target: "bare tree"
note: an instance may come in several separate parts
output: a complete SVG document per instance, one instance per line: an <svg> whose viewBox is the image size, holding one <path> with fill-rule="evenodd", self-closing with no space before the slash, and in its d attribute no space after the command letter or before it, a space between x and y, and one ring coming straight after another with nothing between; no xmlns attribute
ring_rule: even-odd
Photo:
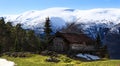
<svg viewBox="0 0 120 66"><path fill-rule="evenodd" d="M64 27L60 30L61 32L70 33L83 33L82 30L82 26L81 25L83 24L77 24L74 22L70 22L72 23L66 23L66 26Z"/></svg>

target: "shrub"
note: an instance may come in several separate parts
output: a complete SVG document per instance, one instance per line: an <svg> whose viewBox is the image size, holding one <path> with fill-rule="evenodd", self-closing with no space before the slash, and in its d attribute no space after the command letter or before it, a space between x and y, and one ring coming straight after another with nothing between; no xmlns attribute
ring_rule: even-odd
<svg viewBox="0 0 120 66"><path fill-rule="evenodd" d="M68 63L72 61L72 60L68 58L66 58L62 60L66 63Z"/></svg>
<svg viewBox="0 0 120 66"><path fill-rule="evenodd" d="M48 56L46 55L51 56L57 57L59 55L55 52L46 50L44 51L42 51L41 54L42 55Z"/></svg>
<svg viewBox="0 0 120 66"><path fill-rule="evenodd" d="M72 62L72 59L71 59L67 57L63 57L65 56L61 57L61 60L66 63Z"/></svg>
<svg viewBox="0 0 120 66"><path fill-rule="evenodd" d="M33 55L29 52L7 52L2 55L6 55L12 57L31 57Z"/></svg>
<svg viewBox="0 0 120 66"><path fill-rule="evenodd" d="M50 51L46 50L44 51L43 52L42 50L41 55L49 55Z"/></svg>
<svg viewBox="0 0 120 66"><path fill-rule="evenodd" d="M49 57L51 58L47 58L46 61L49 62L54 62L58 63L60 60L54 57Z"/></svg>

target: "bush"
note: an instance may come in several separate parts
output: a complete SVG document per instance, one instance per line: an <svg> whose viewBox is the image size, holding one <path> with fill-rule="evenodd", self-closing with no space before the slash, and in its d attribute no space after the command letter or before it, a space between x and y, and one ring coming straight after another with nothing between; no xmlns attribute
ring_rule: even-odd
<svg viewBox="0 0 120 66"><path fill-rule="evenodd" d="M49 57L51 58L47 58L46 61L49 62L55 62L57 63L61 60L58 60L58 59L54 57Z"/></svg>
<svg viewBox="0 0 120 66"><path fill-rule="evenodd" d="M62 60L66 63L68 63L72 61L72 60L68 58L66 58Z"/></svg>
<svg viewBox="0 0 120 66"><path fill-rule="evenodd" d="M61 60L66 63L72 62L72 59L71 59L67 57L61 57Z"/></svg>
<svg viewBox="0 0 120 66"><path fill-rule="evenodd" d="M12 57L31 57L33 55L29 52L7 52L2 55L6 55Z"/></svg>
<svg viewBox="0 0 120 66"><path fill-rule="evenodd" d="M45 55L50 55L51 53L51 51L45 50L46 51L42 51L41 54L47 56Z"/></svg>
<svg viewBox="0 0 120 66"><path fill-rule="evenodd" d="M57 57L59 55L55 52L46 50L44 51L43 52L42 50L41 55L49 56L52 56Z"/></svg>

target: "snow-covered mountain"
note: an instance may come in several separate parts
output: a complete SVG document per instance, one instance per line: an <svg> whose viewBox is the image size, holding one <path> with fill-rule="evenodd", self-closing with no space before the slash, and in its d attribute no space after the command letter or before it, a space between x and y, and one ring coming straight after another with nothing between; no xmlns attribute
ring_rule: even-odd
<svg viewBox="0 0 120 66"><path fill-rule="evenodd" d="M18 23L22 24L22 27L26 29L34 29L36 30L38 28L43 28L43 23L44 25L45 19L46 17L50 17L50 21L51 19L53 29L62 28L60 27L65 26L65 23L69 22L73 22L80 23L84 24L84 29L86 32L87 33L93 33L99 30L98 28L102 27L103 28L110 28L115 25L119 23L120 23L120 9L114 8L104 8L104 9L102 8L87 10L72 9L68 8L47 8L49 9L41 10L35 10L29 11L16 15L11 15L3 16L7 22L8 21L13 22L14 25Z"/></svg>
<svg viewBox="0 0 120 66"><path fill-rule="evenodd" d="M45 22L45 18L49 17L51 21L52 25L52 29L55 31L57 29L63 27L61 26L65 26L65 24L69 22L73 22L78 23L76 24L82 23L82 25L84 33L88 34L90 37L95 38L96 38L97 33L99 32L100 36L100 37L102 40L103 44L109 45L106 47L108 47L109 53L112 56L110 57L114 59L116 58L120 58L120 51L119 53L120 47L120 9L118 8L100 8L87 10L83 10L67 8L47 8L49 9L41 10L35 10L29 11L16 15L8 15L0 16L5 18L6 22L8 22L8 21L13 23L13 25L16 25L18 23L22 24L22 27L25 29L31 29L36 31L36 33L44 32L43 31L43 27Z"/></svg>

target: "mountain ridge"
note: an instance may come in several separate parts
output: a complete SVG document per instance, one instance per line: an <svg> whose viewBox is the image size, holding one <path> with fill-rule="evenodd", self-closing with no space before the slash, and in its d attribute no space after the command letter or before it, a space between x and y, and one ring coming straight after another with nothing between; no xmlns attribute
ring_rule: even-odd
<svg viewBox="0 0 120 66"><path fill-rule="evenodd" d="M50 8L42 10L38 11L40 10L33 10L22 13L17 15L7 16L3 16L7 22L8 22L8 21L13 23L13 25L15 25L19 23L23 25L21 26L25 29L30 29L37 30L37 28L43 28L44 22L45 22L45 18L49 17L51 21L52 25L52 26L54 29L55 30L64 26L65 26L66 23L73 22L80 23L84 24L84 30L88 31L92 29L92 30L94 34L94 30L97 31L100 27L107 28L111 28L115 25L120 23L120 9L116 8L101 8L86 10L73 9L69 8L56 7L54 8ZM95 29L96 27L97 29ZM41 31L43 31L42 29Z"/></svg>

